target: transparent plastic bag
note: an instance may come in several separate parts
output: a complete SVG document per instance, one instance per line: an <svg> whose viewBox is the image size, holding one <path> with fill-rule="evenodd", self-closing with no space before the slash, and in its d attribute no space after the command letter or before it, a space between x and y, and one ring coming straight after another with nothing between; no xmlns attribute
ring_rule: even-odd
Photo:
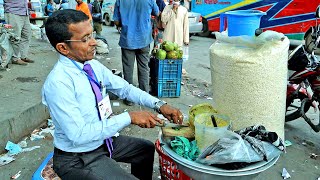
<svg viewBox="0 0 320 180"><path fill-rule="evenodd" d="M187 61L189 58L189 46L184 45L183 48L183 61Z"/></svg>
<svg viewBox="0 0 320 180"><path fill-rule="evenodd" d="M250 144L246 141L238 134L231 131L228 131L225 136L225 138L222 138L204 150L204 152L197 158L196 162L208 165L220 164L235 163L243 162L248 163L262 161L264 158L255 151ZM262 146L265 151L267 160L270 160L277 156L281 154L280 150L269 142L261 141Z"/></svg>

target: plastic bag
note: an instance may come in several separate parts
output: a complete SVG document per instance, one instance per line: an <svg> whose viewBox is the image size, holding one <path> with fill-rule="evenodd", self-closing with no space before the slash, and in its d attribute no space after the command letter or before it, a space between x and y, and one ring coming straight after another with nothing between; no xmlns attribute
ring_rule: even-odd
<svg viewBox="0 0 320 180"><path fill-rule="evenodd" d="M5 68L10 61L13 54L13 49L10 43L9 37L10 38L8 33L3 32L0 36L0 53L1 51L0 60L0 66L1 68Z"/></svg>
<svg viewBox="0 0 320 180"><path fill-rule="evenodd" d="M220 164L235 163L242 162L249 163L261 161L265 158L256 152L248 142L242 139L240 135L231 131L228 131L225 138L222 138L218 141L210 146L197 158L196 162L208 165ZM257 139L261 144L261 145L265 151L267 160L270 160L277 156L281 154L281 151L269 142L261 141Z"/></svg>
<svg viewBox="0 0 320 180"><path fill-rule="evenodd" d="M184 45L183 48L183 61L187 61L189 58L189 46Z"/></svg>

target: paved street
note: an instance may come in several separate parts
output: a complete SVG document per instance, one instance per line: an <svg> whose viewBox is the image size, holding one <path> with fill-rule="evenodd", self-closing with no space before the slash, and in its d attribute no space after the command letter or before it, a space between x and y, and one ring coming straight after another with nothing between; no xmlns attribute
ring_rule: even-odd
<svg viewBox="0 0 320 180"><path fill-rule="evenodd" d="M49 43L37 40L33 40L31 47L31 56L36 62L25 67L13 65L10 71L0 71L0 87L1 91L0 96L0 137L8 137L1 134L4 132L12 138L16 138L15 133L22 129L33 129L32 120L32 114L39 113L44 117L37 121L36 127L41 127L42 124L46 124L45 110L38 110L31 109L40 105L41 95L40 93L43 82L57 60L58 55L54 50ZM282 179L281 174L283 168L287 169L293 179L315 180L320 177L320 157L316 159L310 158L311 152L320 155L320 134L313 132L311 128L302 120L296 120L285 125L286 139L292 142L292 145L287 148L287 153L282 155L277 163L269 169L259 174L254 178L255 180L276 179ZM212 96L211 87L211 77L209 53L209 47L214 42L214 38L205 38L192 35L189 50L190 55L188 61L184 62L183 67L187 73L183 78L184 84L181 90L181 97L177 98L164 98L165 101L179 108L187 115L189 106L205 102L214 103L206 98ZM33 173L41 163L48 153L53 150L52 137L48 134L45 139L34 141L27 140L28 147L39 146L41 148L28 152L24 152L16 156L16 160L4 166L0 166L0 180L7 180L19 171L21 171L21 175L19 179L31 179ZM120 49L118 45L119 35L115 28L104 26L103 34L108 40L110 47L110 54L106 55L98 55L97 59L109 68L121 70L121 56ZM149 129L142 129L136 126L129 126L119 133L148 139L154 142L158 137L159 128ZM113 107L114 113L120 113L124 111L137 110L143 108L137 105L130 107L126 106L119 100L113 100L113 102L120 102L120 107ZM158 157L156 153L155 158L153 179L159 179L159 172ZM24 134L29 137L32 130L25 130ZM129 166L125 164L121 164L122 167L129 170ZM1 129L2 124L8 125L6 129ZM313 112L309 112L315 117L318 115ZM5 145L1 143L1 148ZM4 121L10 118L10 121Z"/></svg>

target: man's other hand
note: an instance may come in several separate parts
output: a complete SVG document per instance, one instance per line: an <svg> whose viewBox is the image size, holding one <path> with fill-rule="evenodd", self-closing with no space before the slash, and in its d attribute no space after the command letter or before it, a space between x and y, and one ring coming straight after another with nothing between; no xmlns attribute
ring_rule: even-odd
<svg viewBox="0 0 320 180"><path fill-rule="evenodd" d="M179 109L174 108L167 104L166 104L162 106L161 105L160 110L161 114L169 120L175 122L173 123L182 124L183 120L183 115L180 111Z"/></svg>

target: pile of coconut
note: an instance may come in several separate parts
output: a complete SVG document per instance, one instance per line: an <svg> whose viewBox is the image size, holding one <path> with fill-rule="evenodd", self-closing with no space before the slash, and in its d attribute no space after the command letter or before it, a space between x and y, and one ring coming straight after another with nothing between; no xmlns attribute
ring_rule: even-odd
<svg viewBox="0 0 320 180"><path fill-rule="evenodd" d="M183 51L179 45L177 43L168 41L163 41L165 42L161 43L160 48L157 48L152 51L153 55L154 56L158 59L160 60L169 59L181 59L183 56Z"/></svg>

